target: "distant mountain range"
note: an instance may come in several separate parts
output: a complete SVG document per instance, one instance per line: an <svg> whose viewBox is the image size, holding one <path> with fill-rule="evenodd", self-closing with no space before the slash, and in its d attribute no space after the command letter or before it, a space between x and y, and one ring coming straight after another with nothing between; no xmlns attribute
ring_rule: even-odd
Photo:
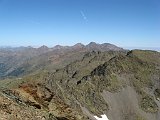
<svg viewBox="0 0 160 120"><path fill-rule="evenodd" d="M57 45L53 47L48 47L44 45L40 47L38 48L44 47L48 48L49 49L63 49L61 48L65 49L63 48L79 47L82 48L83 47L87 47L89 45L93 46L95 44L102 47L106 44L107 46L108 44L108 48L110 44L111 46L109 47L114 47L112 46L118 47L114 45L109 43L99 44L98 44L94 42L91 42L87 45L85 45L81 43L78 43L72 46L65 46ZM124 49L133 50L135 49L148 50L160 51L160 47L123 47ZM33 46L23 47L24 46L18 47L4 46L0 46L1 51L2 49L5 50L3 49L12 50L22 50L28 48L37 48L39 47L31 47ZM119 46L118 48L120 48Z"/></svg>
<svg viewBox="0 0 160 120"><path fill-rule="evenodd" d="M40 69L51 69L53 70L57 68L65 66L68 63L77 59L80 57L82 57L86 52L93 51L93 50L96 51L123 51L123 49L114 45L108 43L100 44L99 44L92 42L87 45L86 46L80 43L78 43L73 46L64 46L56 45L56 46L52 48L48 48L48 47L44 45L38 48L28 47L18 47L14 48L14 47L1 48L0 51L0 77L11 77L18 76L30 73L32 73L39 70Z"/></svg>
<svg viewBox="0 0 160 120"><path fill-rule="evenodd" d="M55 49L53 50L58 49L65 49L80 48L86 48L90 50L93 48L97 50L105 50L103 49L108 50L119 50L123 49L112 44L108 43L99 44L94 42L91 42L87 45L83 45L82 43L78 43L72 46L65 46L57 45L55 46L50 48L44 45L36 49ZM33 48L31 49L35 49L37 48L29 46L27 47L22 47L24 46L18 47L3 46L0 46L0 49L7 50L20 50L29 49Z"/></svg>

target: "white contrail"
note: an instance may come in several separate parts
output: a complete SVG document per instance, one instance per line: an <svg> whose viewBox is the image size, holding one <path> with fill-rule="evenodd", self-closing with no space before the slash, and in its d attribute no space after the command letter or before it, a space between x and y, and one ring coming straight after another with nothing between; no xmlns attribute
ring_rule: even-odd
<svg viewBox="0 0 160 120"><path fill-rule="evenodd" d="M83 11L80 11L80 12L82 16L85 21L89 21L88 20L86 16Z"/></svg>

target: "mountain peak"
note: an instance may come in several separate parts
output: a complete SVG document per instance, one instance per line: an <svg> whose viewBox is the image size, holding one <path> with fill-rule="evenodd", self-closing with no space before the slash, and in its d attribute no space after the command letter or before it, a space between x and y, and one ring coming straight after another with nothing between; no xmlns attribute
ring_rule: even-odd
<svg viewBox="0 0 160 120"><path fill-rule="evenodd" d="M38 50L43 51L47 51L49 48L46 46L44 45L40 47L39 46Z"/></svg>
<svg viewBox="0 0 160 120"><path fill-rule="evenodd" d="M90 42L87 46L86 44L86 48L89 50L103 51L110 51L110 50L114 51L118 51L123 50L122 48L118 47L115 45L108 43L99 44L94 42Z"/></svg>
<svg viewBox="0 0 160 120"><path fill-rule="evenodd" d="M64 47L60 45L59 45L57 45L52 48L56 49L60 49Z"/></svg>
<svg viewBox="0 0 160 120"><path fill-rule="evenodd" d="M89 46L98 45L98 44L94 42L91 42L87 45Z"/></svg>
<svg viewBox="0 0 160 120"><path fill-rule="evenodd" d="M73 46L85 46L81 43L78 43Z"/></svg>
<svg viewBox="0 0 160 120"><path fill-rule="evenodd" d="M43 44L42 46L38 48L42 49L48 49L48 47L44 45Z"/></svg>
<svg viewBox="0 0 160 120"><path fill-rule="evenodd" d="M82 48L86 46L81 43L78 43L74 45L73 48Z"/></svg>

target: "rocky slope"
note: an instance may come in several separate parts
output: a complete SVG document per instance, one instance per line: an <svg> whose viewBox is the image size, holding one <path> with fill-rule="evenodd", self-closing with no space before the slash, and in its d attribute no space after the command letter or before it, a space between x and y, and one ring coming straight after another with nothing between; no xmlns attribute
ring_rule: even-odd
<svg viewBox="0 0 160 120"><path fill-rule="evenodd" d="M8 79L0 81L0 115L2 119L13 120L21 119L54 120L95 120L93 116L95 115L98 116L105 114L108 116L109 120L160 120L160 52L151 51L133 50L128 52L124 51L95 51L84 53L84 55L65 66L57 69L53 72L41 71L34 74L23 76L22 78ZM77 44L78 48L82 49L84 46Z"/></svg>
<svg viewBox="0 0 160 120"><path fill-rule="evenodd" d="M110 120L151 120L159 120L160 116L160 112L159 107L160 103L158 95L160 87L160 65L159 63L160 59L160 55L158 52L150 51L142 51L137 50L128 52L125 56L123 53L111 57L111 59L102 53L97 53L92 59L88 60L84 60L82 63L76 62L69 65L63 69L59 70L52 75L47 85L53 91L57 90L57 94L61 94L62 98L70 104L75 110L77 105L81 108L83 114L85 114L92 119L94 119L90 116L96 115L107 114Z"/></svg>

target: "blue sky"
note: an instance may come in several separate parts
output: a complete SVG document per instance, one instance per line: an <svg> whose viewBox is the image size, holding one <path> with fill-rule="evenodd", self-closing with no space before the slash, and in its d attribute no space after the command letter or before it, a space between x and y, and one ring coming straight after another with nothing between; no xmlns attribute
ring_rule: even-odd
<svg viewBox="0 0 160 120"><path fill-rule="evenodd" d="M160 47L160 0L0 0L0 46L38 46L43 45L53 46L57 44L66 45L72 45L79 42L86 44L92 41L99 43L103 43L107 42L112 43L119 46L126 47Z"/></svg>

